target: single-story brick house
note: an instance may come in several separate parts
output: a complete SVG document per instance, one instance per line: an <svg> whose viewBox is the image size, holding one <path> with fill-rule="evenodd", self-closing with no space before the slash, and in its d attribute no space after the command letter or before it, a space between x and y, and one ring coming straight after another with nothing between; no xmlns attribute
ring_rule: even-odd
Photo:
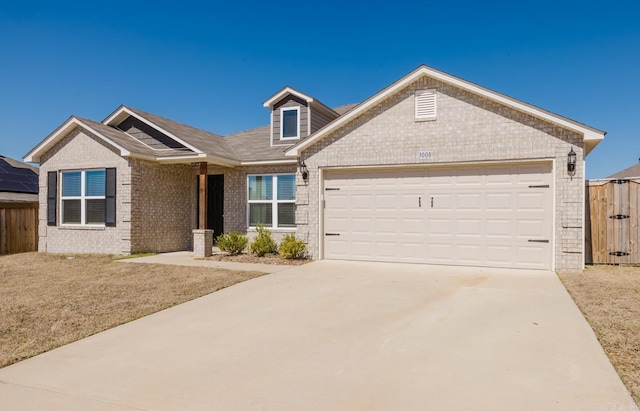
<svg viewBox="0 0 640 411"><path fill-rule="evenodd" d="M360 104L331 109L315 98L287 86L262 103L271 112L269 125L223 137L123 105L101 122L72 116L26 155L25 161L40 163L40 252L130 253L188 250L195 246L194 229L207 227L218 233L234 230L253 234L257 223L268 225L276 237L292 232L306 241L313 259L339 259L564 270L584 267L584 158L604 137L604 132L422 65Z"/></svg>

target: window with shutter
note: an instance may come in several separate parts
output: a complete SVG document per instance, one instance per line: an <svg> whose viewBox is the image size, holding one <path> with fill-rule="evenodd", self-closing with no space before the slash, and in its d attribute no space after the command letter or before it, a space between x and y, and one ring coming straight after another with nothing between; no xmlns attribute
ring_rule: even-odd
<svg viewBox="0 0 640 411"><path fill-rule="evenodd" d="M432 120L436 119L437 107L436 89L431 89L429 90L417 90L415 93L415 118L418 120Z"/></svg>
<svg viewBox="0 0 640 411"><path fill-rule="evenodd" d="M116 168L106 169L62 171L60 174L61 178L60 198L61 224L66 225L95 225L112 227L116 225ZM55 204L55 194L51 197Z"/></svg>

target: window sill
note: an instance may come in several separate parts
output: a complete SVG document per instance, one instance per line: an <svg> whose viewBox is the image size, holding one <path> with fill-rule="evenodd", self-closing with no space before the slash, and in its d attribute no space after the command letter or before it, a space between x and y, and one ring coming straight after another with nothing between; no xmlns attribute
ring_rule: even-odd
<svg viewBox="0 0 640 411"><path fill-rule="evenodd" d="M103 231L107 228L103 225L102 226L98 225L60 225L59 224L58 229L65 230L78 230L99 231Z"/></svg>
<svg viewBox="0 0 640 411"><path fill-rule="evenodd" d="M437 119L437 117L429 117L427 118L414 118L415 122L427 122L436 121Z"/></svg>

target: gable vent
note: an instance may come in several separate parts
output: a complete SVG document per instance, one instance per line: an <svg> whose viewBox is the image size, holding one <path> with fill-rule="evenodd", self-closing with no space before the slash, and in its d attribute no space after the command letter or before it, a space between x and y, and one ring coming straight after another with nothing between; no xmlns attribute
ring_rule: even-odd
<svg viewBox="0 0 640 411"><path fill-rule="evenodd" d="M415 118L420 120L429 119L436 119L436 89L431 89L429 90L417 90L415 93Z"/></svg>

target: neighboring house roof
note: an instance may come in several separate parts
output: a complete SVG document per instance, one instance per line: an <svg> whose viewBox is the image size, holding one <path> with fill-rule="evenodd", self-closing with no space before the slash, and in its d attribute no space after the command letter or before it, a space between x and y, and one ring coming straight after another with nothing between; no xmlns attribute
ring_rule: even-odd
<svg viewBox="0 0 640 411"><path fill-rule="evenodd" d="M607 177L607 178L611 179L634 178L640 178L640 163L639 163L618 172Z"/></svg>
<svg viewBox="0 0 640 411"><path fill-rule="evenodd" d="M38 202L38 174L39 170L35 167L4 156L0 155L0 202Z"/></svg>
<svg viewBox="0 0 640 411"><path fill-rule="evenodd" d="M429 77L438 80L520 111L538 118L558 125L583 135L586 156L604 137L604 132L515 99L448 74L423 65L422 65L399 80L379 92L305 139L291 147L285 152L289 156L299 156L302 151L321 140L378 104L423 76Z"/></svg>

